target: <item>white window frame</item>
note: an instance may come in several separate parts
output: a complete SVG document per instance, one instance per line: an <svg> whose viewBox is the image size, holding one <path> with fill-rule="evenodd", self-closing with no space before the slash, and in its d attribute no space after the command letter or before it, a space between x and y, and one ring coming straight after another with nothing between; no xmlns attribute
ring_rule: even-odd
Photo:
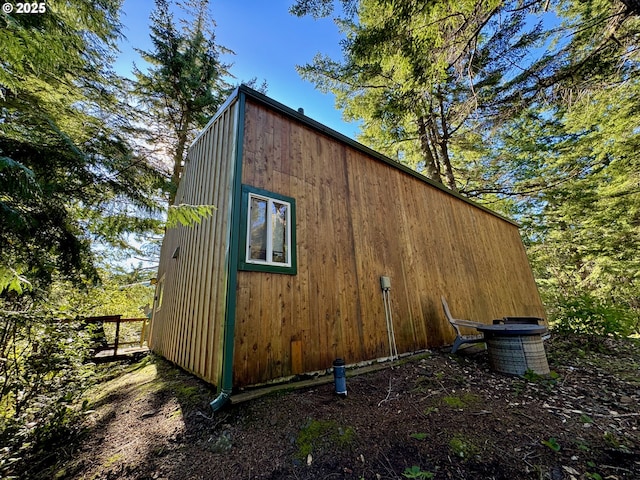
<svg viewBox="0 0 640 480"><path fill-rule="evenodd" d="M247 213L246 245L245 258L246 263L290 268L292 265L291 252L292 248L291 243L291 215L292 207L291 203L278 198L274 198L249 192L248 198ZM275 262L272 260L263 260L251 258L251 211L253 198L267 201L266 216L266 259L273 259L273 222L269 220L274 203L282 204L287 206L286 225L286 243L285 248L286 262Z"/></svg>

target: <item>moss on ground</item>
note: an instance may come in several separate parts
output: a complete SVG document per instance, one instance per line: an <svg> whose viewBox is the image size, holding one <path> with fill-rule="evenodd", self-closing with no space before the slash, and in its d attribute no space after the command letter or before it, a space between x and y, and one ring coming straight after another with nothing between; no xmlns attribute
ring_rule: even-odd
<svg viewBox="0 0 640 480"><path fill-rule="evenodd" d="M340 449L348 447L353 444L355 437L355 430L351 427L343 427L333 420L320 420L310 419L307 423L300 431L296 439L297 452L295 456L301 460L306 459L308 455L314 453L318 454L327 449L340 448Z"/></svg>

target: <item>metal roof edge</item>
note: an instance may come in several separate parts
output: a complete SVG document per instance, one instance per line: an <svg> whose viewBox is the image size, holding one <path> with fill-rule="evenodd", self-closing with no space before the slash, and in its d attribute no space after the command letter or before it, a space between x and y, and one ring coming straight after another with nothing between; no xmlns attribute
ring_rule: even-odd
<svg viewBox="0 0 640 480"><path fill-rule="evenodd" d="M194 139L189 146L190 150L200 138L218 118L229 106L237 100L241 89L245 85L241 85L241 87L236 87L231 94L217 110L216 112L202 129L198 133Z"/></svg>
<svg viewBox="0 0 640 480"><path fill-rule="evenodd" d="M240 93L244 93L248 97L300 122L331 137L344 143L359 151L368 155L420 180L429 185L465 202L517 227L521 227L517 222L494 211L448 188L443 184L436 182L400 163L389 158L384 155L329 127L249 87L241 83L218 111L210 123L226 108L235 100Z"/></svg>

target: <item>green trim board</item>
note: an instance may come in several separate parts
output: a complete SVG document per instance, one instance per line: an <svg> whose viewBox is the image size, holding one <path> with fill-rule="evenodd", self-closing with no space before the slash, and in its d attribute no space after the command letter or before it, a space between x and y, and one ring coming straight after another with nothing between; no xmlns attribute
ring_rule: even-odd
<svg viewBox="0 0 640 480"><path fill-rule="evenodd" d="M296 275L297 271L296 236L296 210L295 199L269 191L242 184L242 191L240 229L240 233L238 253L238 270L251 271ZM286 202L291 206L290 217L290 243L289 247L290 251L290 266L281 266L269 264L265 264L251 263L246 261L248 220L248 209L249 197L250 193Z"/></svg>
<svg viewBox="0 0 640 480"><path fill-rule="evenodd" d="M218 393L230 395L233 387L233 365L235 334L237 271L239 237L240 231L241 202L242 192L241 187L245 118L245 106L246 98L243 92L236 90L238 94L238 109L234 167L232 184L230 214L231 220L228 256L227 261L228 277L226 297L226 306L223 339L222 379L218 386ZM227 106L231 103L227 102Z"/></svg>

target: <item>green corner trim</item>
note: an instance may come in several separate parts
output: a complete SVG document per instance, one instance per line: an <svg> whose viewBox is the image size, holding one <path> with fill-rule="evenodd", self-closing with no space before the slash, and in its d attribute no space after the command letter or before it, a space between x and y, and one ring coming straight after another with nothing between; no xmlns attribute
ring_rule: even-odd
<svg viewBox="0 0 640 480"><path fill-rule="evenodd" d="M242 193L241 186L245 114L246 96L241 90L238 95L238 114L236 138L236 152L234 162L234 174L232 182L230 235L229 242L229 252L227 260L228 277L226 297L226 307L223 340L222 379L218 388L218 393L230 395L233 388L233 366L235 331L238 250L239 241Z"/></svg>

